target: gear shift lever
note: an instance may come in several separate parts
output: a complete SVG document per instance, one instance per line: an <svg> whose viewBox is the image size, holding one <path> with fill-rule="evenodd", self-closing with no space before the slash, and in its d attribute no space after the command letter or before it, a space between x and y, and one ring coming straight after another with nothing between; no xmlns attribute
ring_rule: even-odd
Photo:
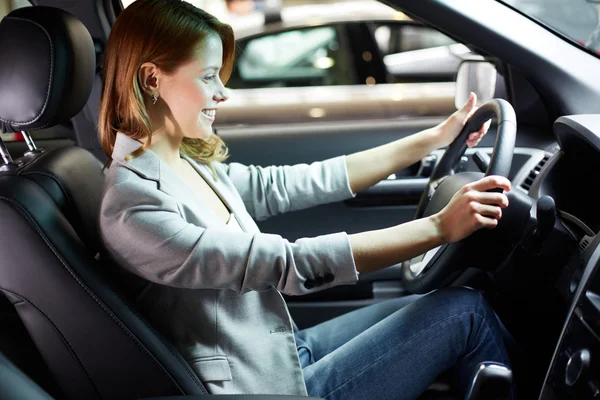
<svg viewBox="0 0 600 400"><path fill-rule="evenodd" d="M491 362L484 362L479 364L471 385L465 400L506 400L510 392L512 380L512 371L502 364Z"/></svg>

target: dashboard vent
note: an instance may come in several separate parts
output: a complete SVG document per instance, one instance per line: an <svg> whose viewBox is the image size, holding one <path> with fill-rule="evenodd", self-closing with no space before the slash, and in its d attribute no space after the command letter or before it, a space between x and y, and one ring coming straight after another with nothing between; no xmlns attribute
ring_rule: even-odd
<svg viewBox="0 0 600 400"><path fill-rule="evenodd" d="M585 236L580 242L579 244L579 248L580 252L582 252L586 249L589 244L591 239L589 236Z"/></svg>
<svg viewBox="0 0 600 400"><path fill-rule="evenodd" d="M523 189L527 192L528 192L532 184L540 172L543 167L549 159L549 156L544 156L542 160L540 160L536 166L531 170L526 178L520 186Z"/></svg>

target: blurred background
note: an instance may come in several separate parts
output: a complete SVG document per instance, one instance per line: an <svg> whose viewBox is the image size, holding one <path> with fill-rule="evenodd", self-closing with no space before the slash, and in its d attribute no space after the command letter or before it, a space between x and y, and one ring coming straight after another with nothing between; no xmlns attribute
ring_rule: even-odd
<svg viewBox="0 0 600 400"><path fill-rule="evenodd" d="M227 86L231 93L230 99L221 105L215 125L217 129L234 127L326 121L383 121L446 116L455 110L455 79L460 63L468 59L493 59L493 55L482 54L469 43L461 43L430 26L425 25L376 0L186 0L232 26L236 39L235 63ZM600 55L600 0L501 0L506 4L521 11L571 42ZM0 0L0 18L14 8L30 6L30 0ZM98 46L98 58L102 57L103 39L94 38ZM135 0L121 0L123 7L128 7Z"/></svg>

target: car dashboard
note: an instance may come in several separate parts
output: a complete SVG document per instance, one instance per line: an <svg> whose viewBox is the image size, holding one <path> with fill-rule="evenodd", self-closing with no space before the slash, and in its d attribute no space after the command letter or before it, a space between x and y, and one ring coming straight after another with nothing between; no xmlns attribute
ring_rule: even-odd
<svg viewBox="0 0 600 400"><path fill-rule="evenodd" d="M544 381L539 399L591 399L600 398L600 272L600 211L597 206L596 195L600 177L597 173L600 169L600 115L578 115L558 118L554 125L554 132L560 149L545 161L535 175L527 194L535 200L549 195L555 202L557 222L572 234L578 244L560 274L555 286L566 304L568 311Z"/></svg>
<svg viewBox="0 0 600 400"><path fill-rule="evenodd" d="M535 395L539 400L570 399L586 400L600 398L600 210L597 195L600 184L600 115L578 115L558 118L554 125L556 144L544 150L531 147L515 147L510 176L513 189L530 198L532 204L530 222L523 235L520 255L527 254L529 258L517 262L518 255L507 261L518 265L507 274L509 280L515 280L519 269L527 268L532 260L541 265L531 268L532 282L541 281L551 282L551 292L558 300L557 304L550 300L536 300L537 310L544 307L542 314L553 316L559 324L556 335L547 331L551 345L545 353L552 353L542 361L547 367L541 380L541 388ZM538 209L541 199L551 200L554 206L553 235L549 235L546 243L538 244L537 249L532 250L531 240L540 224ZM474 152L481 151L491 155L492 147L480 147L467 150L457 171L474 171L479 170L473 161ZM538 288L530 288L540 298ZM443 152L432 154L439 159ZM535 312L532 306L525 314ZM543 328L539 328L537 334L543 333Z"/></svg>

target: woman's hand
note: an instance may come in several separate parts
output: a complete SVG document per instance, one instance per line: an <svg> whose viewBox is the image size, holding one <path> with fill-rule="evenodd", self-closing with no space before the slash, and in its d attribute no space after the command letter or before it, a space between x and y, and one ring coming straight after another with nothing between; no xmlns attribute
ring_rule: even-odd
<svg viewBox="0 0 600 400"><path fill-rule="evenodd" d="M461 240L482 227L491 228L495 227L502 215L502 208L508 207L508 198L504 193L488 192L489 189L500 188L506 191L510 191L510 182L507 178L499 176L488 176L464 186L456 193L446 207L432 217L444 242L454 243Z"/></svg>
<svg viewBox="0 0 600 400"><path fill-rule="evenodd" d="M475 105L477 101L477 97L475 93L471 92L468 100L463 106L463 107L455 112L443 122L435 127L439 147L444 147L452 143L459 134L468 120L478 108ZM478 131L470 133L467 140L467 146L470 147L476 146L484 135L486 134L491 122L491 120L485 123Z"/></svg>

